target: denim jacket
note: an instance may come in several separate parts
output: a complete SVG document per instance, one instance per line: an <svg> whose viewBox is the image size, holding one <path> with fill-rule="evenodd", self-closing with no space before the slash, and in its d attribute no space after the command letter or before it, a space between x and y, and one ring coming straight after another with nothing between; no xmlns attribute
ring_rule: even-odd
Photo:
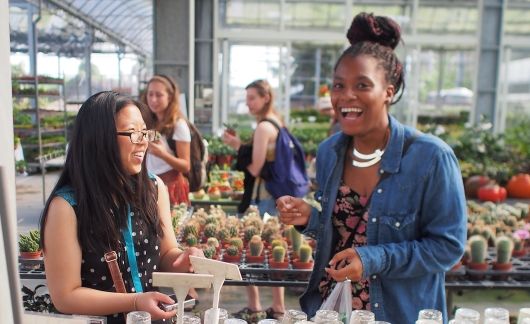
<svg viewBox="0 0 530 324"><path fill-rule="evenodd" d="M362 277L370 280L370 303L377 320L382 320L397 324L414 324L421 309L437 309L443 312L445 323L447 319L445 296L445 274L463 255L466 238L466 204L461 175L457 159L449 146L436 137L420 133L412 128L403 125L389 114L390 138L380 165L380 179L372 194L368 208L367 245L356 248L363 266ZM316 238L317 244L314 268L306 290L300 299L301 308L312 317L323 301L318 290L320 280L325 274L324 270L332 256L332 250L337 241L337 233L332 224L332 213L343 172L345 153L351 137L339 132L322 143L318 148L316 177L319 188L315 195L323 207L321 212L313 208L309 221L302 231L306 235Z"/></svg>

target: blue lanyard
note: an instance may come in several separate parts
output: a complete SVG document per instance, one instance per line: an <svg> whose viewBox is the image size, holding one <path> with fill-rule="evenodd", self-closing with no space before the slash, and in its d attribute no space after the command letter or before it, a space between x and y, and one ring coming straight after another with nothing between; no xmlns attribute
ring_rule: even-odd
<svg viewBox="0 0 530 324"><path fill-rule="evenodd" d="M135 290L138 294L143 292L143 290L139 275L136 257L132 236L131 213L130 206L128 203L127 208L127 218L128 220L127 225L127 229L122 229L122 233L126 244L128 261L131 272L132 279Z"/></svg>

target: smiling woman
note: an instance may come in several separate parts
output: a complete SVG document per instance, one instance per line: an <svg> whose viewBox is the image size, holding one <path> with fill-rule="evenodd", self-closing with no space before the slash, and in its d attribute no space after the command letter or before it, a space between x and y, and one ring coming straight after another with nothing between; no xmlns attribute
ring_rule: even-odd
<svg viewBox="0 0 530 324"><path fill-rule="evenodd" d="M176 311L163 311L158 307L158 303L173 303L171 298L156 291L152 284L152 272L159 271L188 272L190 266L188 254L203 255L195 247L185 251L178 249L170 218L168 193L164 185L158 185L160 179L148 173L145 167L145 155L149 141L155 139L155 133L147 130L140 110L147 109L143 104L112 92L101 92L90 97L81 107L77 116L63 171L46 204L41 221L41 245L43 246L47 285L55 307L62 313L94 315L107 315L107 323L124 323L123 313L137 310L148 311L154 320L171 318Z"/></svg>
<svg viewBox="0 0 530 324"><path fill-rule="evenodd" d="M311 317L330 295L337 283L349 278L352 283L352 309L372 310L378 320L414 324L420 309L435 308L445 313L444 273L459 260L463 252L466 236L466 207L461 175L456 157L450 147L439 139L419 132L402 124L389 114L390 106L399 100L404 81L403 66L393 51L402 39L398 24L390 18L363 13L355 17L347 34L351 46L342 53L335 67L331 100L343 132L332 136L320 145L316 159L316 181L319 187L315 195L321 204L321 211L310 206L301 199L285 196L276 200L281 221L287 224L300 225L306 235L318 238L314 269L306 291L300 300L302 309Z"/></svg>

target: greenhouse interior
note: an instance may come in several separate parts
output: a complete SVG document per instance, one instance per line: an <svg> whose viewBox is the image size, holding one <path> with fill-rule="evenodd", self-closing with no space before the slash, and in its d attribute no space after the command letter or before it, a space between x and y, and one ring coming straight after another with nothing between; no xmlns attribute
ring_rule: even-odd
<svg viewBox="0 0 530 324"><path fill-rule="evenodd" d="M0 284L0 323L398 323L530 323L530 0L0 0L0 87L1 117L0 196Z"/></svg>

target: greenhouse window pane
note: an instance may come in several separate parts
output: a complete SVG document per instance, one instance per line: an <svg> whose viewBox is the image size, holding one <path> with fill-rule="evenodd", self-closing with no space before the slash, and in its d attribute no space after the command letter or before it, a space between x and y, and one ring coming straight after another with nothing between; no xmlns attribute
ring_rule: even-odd
<svg viewBox="0 0 530 324"><path fill-rule="evenodd" d="M345 17L344 4L330 3L298 2L286 3L285 8L285 26L289 28L328 28L341 30L343 27Z"/></svg>
<svg viewBox="0 0 530 324"><path fill-rule="evenodd" d="M476 8L458 8L434 7L428 6L430 7L420 7L418 11L417 24L417 32L441 34L446 33L471 34L476 34L478 22L478 12Z"/></svg>
<svg viewBox="0 0 530 324"><path fill-rule="evenodd" d="M505 33L509 34L518 35L526 35L530 34L530 8L526 9L519 8L517 9L507 9L505 16Z"/></svg>
<svg viewBox="0 0 530 324"><path fill-rule="evenodd" d="M220 21L223 22L225 27L239 27L241 26L259 28L257 27L277 27L280 22L280 7L279 0L231 0L227 0L223 3L221 3L221 16L223 16L223 7L224 9L224 17L221 17Z"/></svg>

